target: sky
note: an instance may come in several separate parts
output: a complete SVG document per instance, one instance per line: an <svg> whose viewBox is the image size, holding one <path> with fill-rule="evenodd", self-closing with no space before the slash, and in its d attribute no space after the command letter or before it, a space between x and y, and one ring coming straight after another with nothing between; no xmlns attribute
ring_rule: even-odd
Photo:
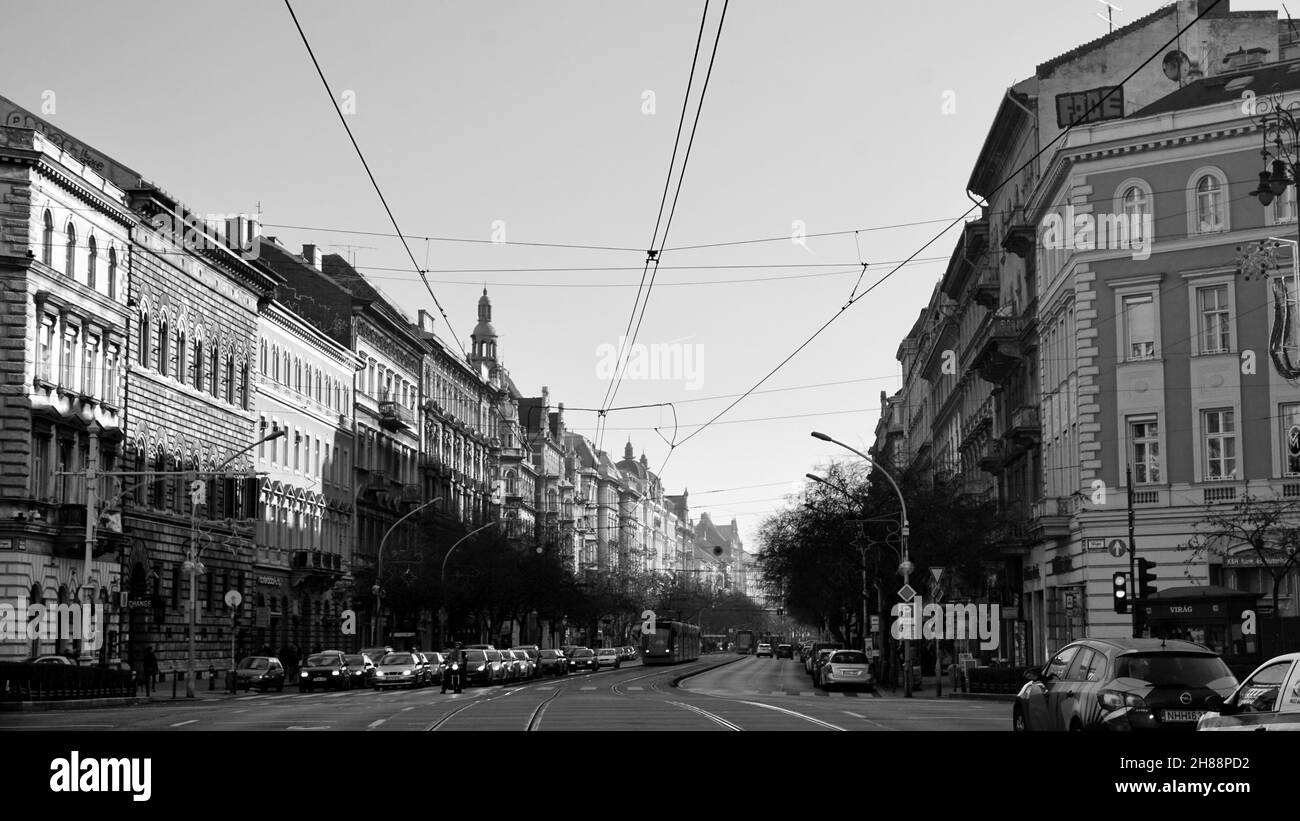
<svg viewBox="0 0 1300 821"><path fill-rule="evenodd" d="M818 429L864 452L872 443L882 393L901 386L895 353L941 275L959 232L947 226L973 207L964 190L1004 91L1045 61L1108 32L1099 0L936 0L932 2L710 0L690 97L686 98L705 2L325 2L294 0L293 11L410 250L403 248L283 2L234 0L217 5L138 0L102 4L4 1L5 47L0 53L0 93L162 186L198 214L260 213L265 232L293 249L310 242L350 260L413 318L421 307L435 313L437 333L468 348L482 288L492 297L499 355L523 394L566 403L566 423L620 457L628 440L674 494L689 489L693 515L739 523L747 551L758 551L757 527L831 461L858 457L808 435ZM650 248L663 248L636 341L642 352L680 363L667 373L629 370L609 402L611 352L626 333ZM1124 0L1114 22L1122 26L1165 4ZM1237 1L1233 10L1280 9L1280 3ZM758 383L830 320L829 325L759 387ZM888 275L873 292L841 311L848 299ZM450 328L417 275L423 268ZM686 115L671 177L669 170L684 108ZM700 427L757 386L712 426Z"/></svg>

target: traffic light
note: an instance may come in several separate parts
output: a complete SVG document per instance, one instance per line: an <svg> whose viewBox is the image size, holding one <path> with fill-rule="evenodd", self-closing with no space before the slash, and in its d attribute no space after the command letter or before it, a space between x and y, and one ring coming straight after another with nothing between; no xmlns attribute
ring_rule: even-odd
<svg viewBox="0 0 1300 821"><path fill-rule="evenodd" d="M1116 572L1113 576L1113 598L1114 612L1123 614L1129 612L1129 603L1128 588L1129 574L1126 572Z"/></svg>
<svg viewBox="0 0 1300 821"><path fill-rule="evenodd" d="M1137 558L1138 573L1137 598L1142 599L1148 598L1158 592L1154 585L1156 577L1152 571L1157 564L1153 561L1143 558Z"/></svg>

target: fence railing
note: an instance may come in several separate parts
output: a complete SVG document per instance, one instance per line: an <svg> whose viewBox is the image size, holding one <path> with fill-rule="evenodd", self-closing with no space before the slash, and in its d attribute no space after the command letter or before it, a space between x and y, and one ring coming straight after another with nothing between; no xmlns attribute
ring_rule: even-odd
<svg viewBox="0 0 1300 821"><path fill-rule="evenodd" d="M67 665L12 662L0 662L0 702L25 701L43 701L96 698L131 697L136 695L136 675L131 671Z"/></svg>

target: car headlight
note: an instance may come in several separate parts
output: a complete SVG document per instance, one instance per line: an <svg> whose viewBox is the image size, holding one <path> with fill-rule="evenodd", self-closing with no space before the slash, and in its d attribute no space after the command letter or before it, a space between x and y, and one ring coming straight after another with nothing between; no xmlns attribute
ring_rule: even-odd
<svg viewBox="0 0 1300 821"><path fill-rule="evenodd" d="M304 670L300 672L300 677L304 678L308 677L308 672Z"/></svg>
<svg viewBox="0 0 1300 821"><path fill-rule="evenodd" d="M384 671L376 670L374 674L377 677L381 677L385 675Z"/></svg>
<svg viewBox="0 0 1300 821"><path fill-rule="evenodd" d="M454 671L458 671L459 669L459 665L457 664L452 664L451 666L451 670Z"/></svg>
<svg viewBox="0 0 1300 821"><path fill-rule="evenodd" d="M340 675L340 671L338 670L332 670L331 673L332 676L336 676Z"/></svg>

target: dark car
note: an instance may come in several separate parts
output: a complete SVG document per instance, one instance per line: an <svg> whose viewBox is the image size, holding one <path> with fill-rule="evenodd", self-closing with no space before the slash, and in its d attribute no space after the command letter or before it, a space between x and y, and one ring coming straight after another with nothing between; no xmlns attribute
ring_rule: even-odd
<svg viewBox="0 0 1300 821"><path fill-rule="evenodd" d="M468 685L487 685L492 683L492 672L487 655L487 651L480 649L468 649L462 651L464 656L464 682Z"/></svg>
<svg viewBox="0 0 1300 821"><path fill-rule="evenodd" d="M776 646L775 654L775 658L780 659L794 659L794 649L792 645L788 644L780 644Z"/></svg>
<svg viewBox="0 0 1300 821"><path fill-rule="evenodd" d="M562 651L554 649L539 650L538 663L538 671L541 676L551 675L560 676L569 674L569 660Z"/></svg>
<svg viewBox="0 0 1300 821"><path fill-rule="evenodd" d="M1121 639L1085 639L1068 644L1056 653L1045 667L1028 671L1013 708L1013 730L1194 730L1200 718L1233 692L1238 682L1220 656L1203 645L1179 640Z"/></svg>
<svg viewBox="0 0 1300 821"><path fill-rule="evenodd" d="M344 654L336 652L314 654L308 657L299 673L299 687L301 692L311 692L316 689L334 689L343 690L350 689L352 682Z"/></svg>
<svg viewBox="0 0 1300 821"><path fill-rule="evenodd" d="M570 671L587 670L585 671L593 672L599 669L595 654L590 648L582 647L575 647L569 655L570 667Z"/></svg>
<svg viewBox="0 0 1300 821"><path fill-rule="evenodd" d="M354 687L370 687L377 666L367 654L346 654L345 659Z"/></svg>
<svg viewBox="0 0 1300 821"><path fill-rule="evenodd" d="M236 687L246 690L256 689L263 692L268 690L283 691L285 684L285 669L278 658L266 656L250 656L241 660L236 670Z"/></svg>

